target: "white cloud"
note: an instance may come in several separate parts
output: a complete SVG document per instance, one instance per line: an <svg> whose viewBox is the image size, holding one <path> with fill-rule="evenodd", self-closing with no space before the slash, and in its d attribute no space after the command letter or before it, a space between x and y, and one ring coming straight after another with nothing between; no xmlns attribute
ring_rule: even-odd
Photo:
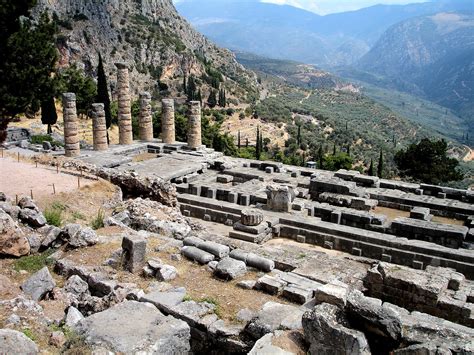
<svg viewBox="0 0 474 355"><path fill-rule="evenodd" d="M322 15L333 13L357 10L363 8L379 4L405 4L430 1L428 0L261 0L261 2L270 3L281 5L288 5L304 9Z"/></svg>

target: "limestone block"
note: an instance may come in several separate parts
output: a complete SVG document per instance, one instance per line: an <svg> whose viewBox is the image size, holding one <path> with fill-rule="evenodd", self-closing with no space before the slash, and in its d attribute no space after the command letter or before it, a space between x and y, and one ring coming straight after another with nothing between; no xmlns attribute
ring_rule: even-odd
<svg viewBox="0 0 474 355"><path fill-rule="evenodd" d="M123 238L122 243L123 254L122 255L122 264L125 269L133 273L139 272L141 270L145 263L146 247L147 243L144 238L138 237L127 236Z"/></svg>

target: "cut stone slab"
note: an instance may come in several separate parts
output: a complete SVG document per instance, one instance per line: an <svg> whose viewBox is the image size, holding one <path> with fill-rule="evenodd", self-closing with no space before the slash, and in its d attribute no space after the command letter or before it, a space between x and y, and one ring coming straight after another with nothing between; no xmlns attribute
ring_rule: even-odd
<svg viewBox="0 0 474 355"><path fill-rule="evenodd" d="M286 283L279 279L269 275L265 275L259 279L258 280L256 286L256 288L265 292L273 295L277 295L280 294L283 289L286 285Z"/></svg>
<svg viewBox="0 0 474 355"><path fill-rule="evenodd" d="M86 293L89 293L89 286L87 282L85 281L80 277L76 275L72 275L66 282L64 286L65 291L69 293L71 293L77 296L79 296Z"/></svg>
<svg viewBox="0 0 474 355"><path fill-rule="evenodd" d="M49 271L47 267L44 267L29 278L22 284L21 288L23 292L36 301L40 301L48 292L52 291L56 284Z"/></svg>
<svg viewBox="0 0 474 355"><path fill-rule="evenodd" d="M83 229L82 229L77 233L70 237L68 242L70 247L76 248L80 248L94 245L98 243L99 239L97 235L93 229L88 227Z"/></svg>
<svg viewBox="0 0 474 355"><path fill-rule="evenodd" d="M184 299L186 295L186 288L177 288L166 291L162 292L160 291L156 291L146 294L140 298L140 302L147 302L151 303L157 307L161 312L169 313L170 307L176 306L181 303Z"/></svg>
<svg viewBox="0 0 474 355"><path fill-rule="evenodd" d="M0 354L17 354L34 355L39 353L39 350L36 344L24 334L18 331L7 329L0 329Z"/></svg>
<svg viewBox="0 0 474 355"><path fill-rule="evenodd" d="M344 284L340 283L341 284L327 284L319 288L315 292L315 300L317 304L326 303L338 306L342 308L345 307L346 303L348 290L348 286Z"/></svg>
<svg viewBox="0 0 474 355"><path fill-rule="evenodd" d="M191 260L199 262L201 264L206 264L215 259L215 256L212 254L193 246L185 246L181 249L181 253L186 257Z"/></svg>
<svg viewBox="0 0 474 355"><path fill-rule="evenodd" d="M289 352L279 347L272 344L272 340L274 336L273 332L265 335L257 341L251 350L248 354L251 355L291 355L295 353Z"/></svg>
<svg viewBox="0 0 474 355"><path fill-rule="evenodd" d="M286 298L286 299L299 304L304 304L310 300L313 296L313 291L309 289L302 288L295 286L287 286L283 288L282 297Z"/></svg>
<svg viewBox="0 0 474 355"><path fill-rule="evenodd" d="M84 337L86 343L92 347L101 347L111 351L127 354L136 353L163 354L182 354L190 352L190 328L185 322L170 316L164 316L156 307L149 303L142 303L134 301L126 301L104 311L93 315L78 322L73 328L79 336Z"/></svg>
<svg viewBox="0 0 474 355"><path fill-rule="evenodd" d="M350 329L348 322L342 310L336 306L325 303L316 306L313 310L307 312L303 315L302 324L305 336L310 345L309 354L334 354L369 355L371 354L367 340L364 334L358 330Z"/></svg>
<svg viewBox="0 0 474 355"><path fill-rule="evenodd" d="M246 264L242 261L238 260L228 257L226 257L219 262L216 267L215 272L216 276L228 280L237 278L243 276L247 271Z"/></svg>
<svg viewBox="0 0 474 355"><path fill-rule="evenodd" d="M253 339L258 339L264 336L265 334L270 333L278 329L287 330L296 330L302 328L301 320L304 312L296 306L286 305L274 302L266 302L256 317L247 326L246 331Z"/></svg>

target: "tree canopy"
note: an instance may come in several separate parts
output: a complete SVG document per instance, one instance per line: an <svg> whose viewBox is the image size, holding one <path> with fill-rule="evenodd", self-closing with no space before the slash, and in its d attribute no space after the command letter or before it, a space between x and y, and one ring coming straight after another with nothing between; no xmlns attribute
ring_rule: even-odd
<svg viewBox="0 0 474 355"><path fill-rule="evenodd" d="M55 45L56 27L44 13L36 22L29 18L29 11L36 1L28 0L7 1L1 0L0 5L0 29L2 34L0 40L0 142L5 138L5 131L9 121L17 115L25 112L29 107L40 108L40 102L45 100L54 93L54 83L52 76L58 57L58 53Z"/></svg>
<svg viewBox="0 0 474 355"><path fill-rule="evenodd" d="M445 140L433 141L429 139L425 138L417 144L412 144L405 150L398 151L395 155L395 161L400 172L401 176L413 178L415 180L430 184L438 184L444 182L460 180L464 177L457 169L459 163L456 159L447 157L447 152L448 146Z"/></svg>

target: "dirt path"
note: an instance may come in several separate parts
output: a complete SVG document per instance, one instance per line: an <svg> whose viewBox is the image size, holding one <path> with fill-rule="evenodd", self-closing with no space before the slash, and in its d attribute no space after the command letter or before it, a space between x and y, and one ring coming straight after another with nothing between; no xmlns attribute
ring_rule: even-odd
<svg viewBox="0 0 474 355"><path fill-rule="evenodd" d="M35 199L40 199L53 194L53 183L57 194L64 192L71 192L78 189L78 177L64 173L58 173L54 167L40 165L36 168L35 164L22 161L18 162L13 158L5 156L4 158L0 158L0 191L4 192L8 196L19 196L30 195L32 190ZM82 187L95 183L95 181L82 178L79 185Z"/></svg>

